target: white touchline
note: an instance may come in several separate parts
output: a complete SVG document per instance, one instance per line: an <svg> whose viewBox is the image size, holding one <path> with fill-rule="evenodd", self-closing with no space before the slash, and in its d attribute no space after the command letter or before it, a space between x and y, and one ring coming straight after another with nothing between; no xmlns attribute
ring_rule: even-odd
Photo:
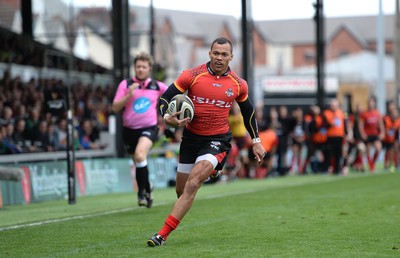
<svg viewBox="0 0 400 258"><path fill-rule="evenodd" d="M62 222L79 219L89 218L107 215L122 212L131 211L129 210L133 210L136 208L127 208L125 209L113 210L95 214L84 215L80 215L69 217L58 219L53 219L42 221L32 223L15 225L6 227L0 228L0 231L4 231L6 230L23 228L28 227L38 226L46 224Z"/></svg>
<svg viewBox="0 0 400 258"><path fill-rule="evenodd" d="M22 228L38 226L55 223L64 222L74 220L90 218L103 216L118 213L130 211L137 209L140 209L140 207L134 207L130 208L120 209L91 214L85 215L79 215L63 218L57 219L53 219L30 223L24 224L19 224L0 228L0 232L3 231ZM226 193L210 197L200 198L203 199L213 199L223 197L230 195L234 195L246 193L255 192L255 190L251 190L251 191L248 190L246 191L237 192L233 194L232 193L228 194ZM170 204L173 202L163 202L156 204L152 206L160 206L168 204Z"/></svg>
<svg viewBox="0 0 400 258"><path fill-rule="evenodd" d="M90 218L103 216L117 213L131 211L136 209L140 209L140 207L134 207L130 208L127 208L108 211L97 213L96 214L80 215L57 219L53 219L30 223L24 224L19 224L0 228L0 232L2 231L16 229L43 225L47 224L63 222L80 219ZM222 193L217 195L207 196L198 199L214 199L229 196L239 195L249 193L256 192L265 189L257 189L239 191L234 193L230 192ZM300 181L289 184L278 186L278 188L282 187L301 185L306 184ZM160 206L170 204L175 201L168 202L166 201L154 205L152 206ZM329 182L330 181L335 181L339 178L330 178ZM322 182L320 181L316 182L312 182L311 184ZM274 189L277 188L275 185ZM307 183L310 184L310 182Z"/></svg>

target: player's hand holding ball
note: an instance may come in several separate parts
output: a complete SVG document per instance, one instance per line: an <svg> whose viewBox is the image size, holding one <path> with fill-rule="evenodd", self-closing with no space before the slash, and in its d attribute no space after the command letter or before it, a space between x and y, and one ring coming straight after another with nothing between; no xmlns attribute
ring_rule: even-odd
<svg viewBox="0 0 400 258"><path fill-rule="evenodd" d="M194 115L194 107L193 103L189 97L184 94L178 94L173 97L169 103L168 108L167 114L164 115L164 121L171 126L175 127L179 127L184 126L190 122L193 119Z"/></svg>

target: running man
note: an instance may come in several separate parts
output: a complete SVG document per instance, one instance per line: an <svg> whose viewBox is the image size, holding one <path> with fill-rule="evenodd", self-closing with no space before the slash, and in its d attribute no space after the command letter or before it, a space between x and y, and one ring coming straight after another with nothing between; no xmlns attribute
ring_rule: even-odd
<svg viewBox="0 0 400 258"><path fill-rule="evenodd" d="M158 81L153 81L150 77L153 64L152 58L149 54L141 53L134 58L134 65L135 77L121 81L115 95L112 108L115 113L122 111L123 135L124 142L128 152L134 162L136 169L136 177L138 188L138 205L150 208L153 202L151 186L149 180L149 173L147 163L147 156L158 136L158 113L157 106L159 98L167 89L167 85Z"/></svg>
<svg viewBox="0 0 400 258"><path fill-rule="evenodd" d="M233 50L231 41L226 38L222 37L213 41L209 53L209 62L184 71L161 97L159 107L162 115L166 123L173 127L185 126L182 139L176 179L176 190L178 198L173 207L172 211L166 219L163 227L147 241L147 245L151 247L163 245L172 231L176 229L193 204L197 192L204 182L214 170L222 169L231 148L230 142L232 138L228 122L228 114L235 100L238 104L244 119L244 123L253 143L252 149L257 161L261 162L266 154L258 136L258 129L255 117L255 109L248 96L248 86L246 82L230 69L229 64L233 57ZM172 114L166 113L169 101L177 94L185 93L185 91L193 102L195 107L195 114L192 122L187 118L180 120L176 117L180 112Z"/></svg>

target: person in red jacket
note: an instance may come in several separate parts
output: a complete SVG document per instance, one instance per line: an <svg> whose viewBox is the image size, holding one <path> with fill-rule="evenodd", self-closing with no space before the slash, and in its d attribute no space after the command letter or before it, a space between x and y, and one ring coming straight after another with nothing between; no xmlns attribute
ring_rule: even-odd
<svg viewBox="0 0 400 258"><path fill-rule="evenodd" d="M376 107L376 101L375 97L370 97L368 100L368 105L367 110L362 113L359 120L359 128L361 137L366 145L366 153L369 166L370 172L374 172L375 168L375 164L378 157L382 148L382 144L381 140L383 140L385 131L381 114ZM371 159L370 152L373 147L375 151Z"/></svg>

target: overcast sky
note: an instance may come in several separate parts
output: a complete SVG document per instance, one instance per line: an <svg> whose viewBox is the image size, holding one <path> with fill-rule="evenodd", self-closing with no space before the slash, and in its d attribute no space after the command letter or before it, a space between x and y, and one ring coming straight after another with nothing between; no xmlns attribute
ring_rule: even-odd
<svg viewBox="0 0 400 258"><path fill-rule="evenodd" d="M315 11L313 5L318 0L252 0L253 19L258 20L271 20L282 19L309 18L313 17ZM379 2L382 1L382 9L384 14L394 14L395 10L395 0L323 0L324 6L324 14L328 17L348 16L371 15L377 15L379 12ZM152 0L155 8L193 11L198 12L212 13L232 15L239 18L241 14L241 0ZM88 7L111 6L111 0L63 0L65 3ZM149 6L151 0L129 0L131 5Z"/></svg>

